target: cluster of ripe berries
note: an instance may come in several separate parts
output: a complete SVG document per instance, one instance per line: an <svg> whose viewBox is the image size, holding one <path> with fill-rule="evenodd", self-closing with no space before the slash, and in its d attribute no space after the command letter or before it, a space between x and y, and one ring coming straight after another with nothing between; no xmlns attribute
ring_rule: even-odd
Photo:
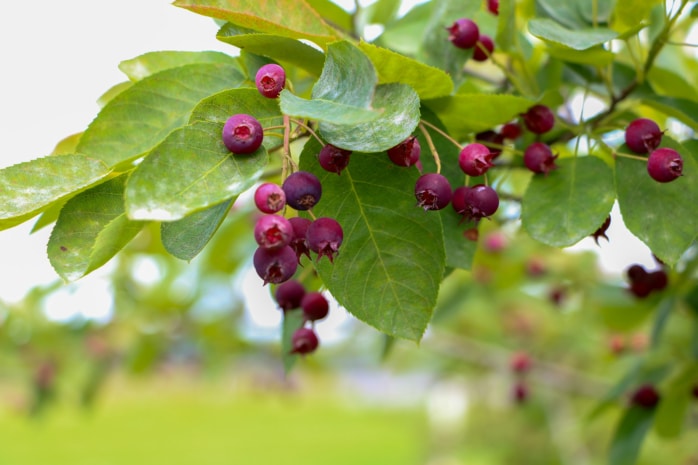
<svg viewBox="0 0 698 465"><path fill-rule="evenodd" d="M448 39L455 46L462 49L473 49L473 53L472 58L476 61L482 62L487 60L493 52L495 47L493 39L489 36L480 32L478 25L473 20L466 18L462 18L455 21L450 27L446 28L449 34ZM487 0L487 9L494 15L498 15L499 4L499 0Z"/></svg>
<svg viewBox="0 0 698 465"><path fill-rule="evenodd" d="M519 404L525 403L528 398L529 394L528 384L526 378L527 373L531 370L532 365L532 361L528 353L520 351L515 353L511 356L510 363L510 369L516 378L512 390L512 397L515 402Z"/></svg>
<svg viewBox="0 0 698 465"><path fill-rule="evenodd" d="M305 355L314 352L317 348L319 344L319 340L314 328L315 322L324 319L329 314L329 303L322 293L315 291L307 292L304 286L298 281L291 279L277 286L274 296L279 307L285 312L296 311L300 310L303 314L304 320L303 326L295 330L291 338L291 348L290 353L294 354Z"/></svg>
<svg viewBox="0 0 698 465"><path fill-rule="evenodd" d="M662 268L649 272L642 266L638 264L633 264L625 271L629 281L629 291L638 298L647 298L651 293L661 291L666 288L668 281L667 272Z"/></svg>
<svg viewBox="0 0 698 465"><path fill-rule="evenodd" d="M661 142L663 134L657 123L652 120L645 118L638 118L631 122L627 127L625 131L625 142L629 149L638 154L649 154L647 160L647 170L649 175L656 181L662 183L670 182L676 179L682 175L683 167L683 160L680 154L675 150L671 148L657 148Z"/></svg>

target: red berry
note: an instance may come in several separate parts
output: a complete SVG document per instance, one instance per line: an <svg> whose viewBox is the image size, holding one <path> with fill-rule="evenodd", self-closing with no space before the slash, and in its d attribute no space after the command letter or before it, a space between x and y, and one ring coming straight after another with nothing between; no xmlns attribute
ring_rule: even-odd
<svg viewBox="0 0 698 465"><path fill-rule="evenodd" d="M293 229L293 236L289 244L296 254L299 263L302 255L306 255L310 259L310 250L306 238L308 228L312 222L310 219L299 217L293 217L289 219Z"/></svg>
<svg viewBox="0 0 698 465"><path fill-rule="evenodd" d="M329 303L322 293L318 292L310 292L305 294L301 302L301 306L305 317L307 321L316 321L325 318L329 312Z"/></svg>
<svg viewBox="0 0 698 465"><path fill-rule="evenodd" d="M645 118L639 118L632 121L625 130L625 140L626 144L633 152L642 154L650 152L657 148L661 141L663 134L658 125L652 120Z"/></svg>
<svg viewBox="0 0 698 465"><path fill-rule="evenodd" d="M453 208L467 220L478 220L482 218L491 216L495 213L499 205L499 197L495 190L488 186L479 184L472 187L461 186L454 190L452 200Z"/></svg>
<svg viewBox="0 0 698 465"><path fill-rule="evenodd" d="M313 352L317 349L319 342L317 335L311 328L302 327L293 332L291 344L292 347L290 353L293 354L305 355Z"/></svg>
<svg viewBox="0 0 698 465"><path fill-rule="evenodd" d="M299 281L293 280L289 280L277 286L275 293L275 299L280 308L284 311L292 310L301 307L301 302L306 292L304 286Z"/></svg>
<svg viewBox="0 0 698 465"><path fill-rule="evenodd" d="M679 153L675 150L670 148L660 148L651 152L648 159L647 166L648 173L655 181L663 183L670 182L676 179L682 175L683 165L683 160Z"/></svg>
<svg viewBox="0 0 698 465"><path fill-rule="evenodd" d="M660 402L660 395L654 386L650 384L645 384L636 389L631 396L631 404L646 409L652 409Z"/></svg>
<svg viewBox="0 0 698 465"><path fill-rule="evenodd" d="M293 237L293 228L290 222L283 216L272 214L261 216L255 225L254 232L255 240L259 246L268 249L276 249L287 246Z"/></svg>
<svg viewBox="0 0 698 465"><path fill-rule="evenodd" d="M513 354L511 358L510 363L511 370L517 373L524 373L529 371L531 367L532 363L530 358L528 354L524 352L518 352Z"/></svg>
<svg viewBox="0 0 698 465"><path fill-rule="evenodd" d="M288 245L278 249L267 249L260 246L255 252L253 258L253 264L257 273L263 280L265 285L269 283L278 284L286 281L292 277L296 270L298 262L295 252Z"/></svg>
<svg viewBox="0 0 698 465"><path fill-rule="evenodd" d="M487 130L476 134L475 138L477 143L481 143L487 147L492 155L493 160L501 154L502 150L501 146L504 142L504 137L503 135L491 130Z"/></svg>
<svg viewBox="0 0 698 465"><path fill-rule="evenodd" d="M260 146L263 140L263 128L257 119L250 115L246 114L237 114L230 117L226 122L223 128L222 135L222 139L226 147L232 152L238 154L248 154L256 151Z"/></svg>
<svg viewBox="0 0 698 465"><path fill-rule="evenodd" d="M320 199L322 192L321 184L316 175L306 171L297 171L288 176L283 182L282 187L286 196L286 201L288 205L297 210L307 210L312 208Z"/></svg>
<svg viewBox="0 0 698 465"><path fill-rule="evenodd" d="M452 26L448 27L447 30L449 33L448 40L457 47L467 49L474 47L478 41L479 35L479 29L476 23L470 19L462 18L454 22Z"/></svg>
<svg viewBox="0 0 698 465"><path fill-rule="evenodd" d="M352 151L342 149L327 143L321 150L318 156L318 160L321 167L325 170L339 175L348 165Z"/></svg>
<svg viewBox="0 0 698 465"><path fill-rule="evenodd" d="M421 148L418 140L415 136L411 136L399 144L387 150L387 153L391 161L398 166L408 167L416 164L420 160Z"/></svg>
<svg viewBox="0 0 698 465"><path fill-rule="evenodd" d="M332 263L339 248L343 241L343 231L340 225L335 219L327 217L321 217L313 221L308 227L306 234L306 239L309 249L318 254L318 260L326 255Z"/></svg>
<svg viewBox="0 0 698 465"><path fill-rule="evenodd" d="M498 15L499 1L500 0L487 0L487 5L488 11L495 15Z"/></svg>
<svg viewBox="0 0 698 465"><path fill-rule="evenodd" d="M527 147L524 153L523 161L527 168L535 173L541 173L546 174L557 168L555 161L558 155L553 155L552 151L547 144L540 142L534 142Z"/></svg>
<svg viewBox="0 0 698 465"><path fill-rule="evenodd" d="M506 139L514 140L520 137L522 131L521 126L517 123L511 122L503 125L500 132L502 136Z"/></svg>
<svg viewBox="0 0 698 465"><path fill-rule="evenodd" d="M527 386L521 380L514 385L512 392L513 399L516 403L521 404L527 400L529 395Z"/></svg>
<svg viewBox="0 0 698 465"><path fill-rule="evenodd" d="M415 196L418 202L417 205L426 211L431 210L439 210L444 208L451 201L452 191L449 182L443 175L436 173L428 173L419 177L415 185Z"/></svg>
<svg viewBox="0 0 698 465"><path fill-rule="evenodd" d="M554 114L550 108L544 105L537 104L531 107L522 115L524 123L528 130L536 134L542 134L548 132L553 128L555 120Z"/></svg>
<svg viewBox="0 0 698 465"><path fill-rule="evenodd" d="M285 194L281 186L273 183L262 183L256 190L254 196L254 201L256 206L261 212L269 214L278 212L283 209L286 203Z"/></svg>
<svg viewBox="0 0 698 465"><path fill-rule="evenodd" d="M464 173L470 176L480 176L487 172L490 167L494 166L491 162L493 156L489 148L482 144L477 143L473 143L465 146L460 152L458 160L460 166Z"/></svg>
<svg viewBox="0 0 698 465"><path fill-rule="evenodd" d="M280 66L276 64L268 64L259 68L256 74L255 82L258 90L262 95L268 98L277 98L279 94L284 87L286 78L285 70Z"/></svg>
<svg viewBox="0 0 698 465"><path fill-rule="evenodd" d="M482 62L487 60L494 50L494 43L491 37L480 33L479 39L474 49L472 58L476 61Z"/></svg>

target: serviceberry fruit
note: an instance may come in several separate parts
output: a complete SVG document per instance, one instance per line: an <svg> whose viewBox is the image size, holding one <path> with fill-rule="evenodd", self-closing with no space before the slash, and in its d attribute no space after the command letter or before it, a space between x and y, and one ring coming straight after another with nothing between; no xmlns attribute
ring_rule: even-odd
<svg viewBox="0 0 698 465"><path fill-rule="evenodd" d="M676 150L669 148L659 148L650 153L647 164L647 170L649 174L655 181L663 183L670 182L676 179L682 175L683 167L683 160L681 156Z"/></svg>
<svg viewBox="0 0 698 465"><path fill-rule="evenodd" d="M283 182L282 187L286 196L286 201L288 205L297 210L307 210L312 208L320 199L322 192L322 187L318 178L312 173L305 171L297 171L288 176Z"/></svg>
<svg viewBox="0 0 698 465"><path fill-rule="evenodd" d="M512 393L512 397L515 402L519 404L524 403L528 399L529 395L528 387L526 385L523 381L519 381L513 386Z"/></svg>
<svg viewBox="0 0 698 465"><path fill-rule="evenodd" d="M498 15L499 1L500 0L487 0L487 8L489 12L495 15Z"/></svg>
<svg viewBox="0 0 698 465"><path fill-rule="evenodd" d="M632 394L630 401L632 405L647 409L652 409L660 402L660 395L654 386L650 384L646 384L637 388Z"/></svg>
<svg viewBox="0 0 698 465"><path fill-rule="evenodd" d="M301 301L301 305L306 321L316 321L325 318L329 312L329 303L322 293L318 292L307 292Z"/></svg>
<svg viewBox="0 0 698 465"><path fill-rule="evenodd" d="M611 222L610 214L605 220L603 224L591 235L598 246L599 242L599 238L603 237L608 241L610 240L606 234Z"/></svg>
<svg viewBox="0 0 698 465"><path fill-rule="evenodd" d="M319 344L319 341L317 336L313 329L302 327L293 332L291 344L292 347L290 353L293 354L305 355L314 352L317 348Z"/></svg>
<svg viewBox="0 0 698 465"><path fill-rule="evenodd" d="M454 208L458 214L462 215L464 219L477 221L482 218L491 216L495 213L499 205L499 197L496 191L490 187L482 184L479 184L472 187L464 186L458 187L453 193L452 203Z"/></svg>
<svg viewBox="0 0 698 465"><path fill-rule="evenodd" d="M428 173L419 177L415 184L415 196L417 200L417 205L426 211L433 210L439 210L448 205L451 200L452 194L452 190L447 178L440 174L436 173Z"/></svg>
<svg viewBox="0 0 698 465"><path fill-rule="evenodd" d="M265 285L269 283L275 284L279 284L286 281L291 278L297 269L298 261L294 251L290 246L286 246L276 249L267 249L262 247L258 247L253 256L253 264L257 273L263 280Z"/></svg>
<svg viewBox="0 0 698 465"><path fill-rule="evenodd" d="M476 61L482 62L487 60L494 50L494 43L491 37L484 34L480 34L479 39L474 49L472 58Z"/></svg>
<svg viewBox="0 0 698 465"><path fill-rule="evenodd" d="M297 280L291 279L278 285L275 291L275 299L280 308L284 311L292 310L301 307L301 302L306 293L305 287Z"/></svg>
<svg viewBox="0 0 698 465"><path fill-rule="evenodd" d="M248 154L256 151L262 143L263 139L263 128L257 119L250 115L246 114L235 114L229 118L224 125L222 133L222 140L229 151L238 154Z"/></svg>
<svg viewBox="0 0 698 465"><path fill-rule="evenodd" d="M552 151L547 144L540 142L534 142L527 147L524 153L523 161L527 168L535 173L541 173L546 174L557 168L555 161L558 155L553 155Z"/></svg>
<svg viewBox="0 0 698 465"><path fill-rule="evenodd" d="M527 372L531 369L532 362L529 355L524 352L517 352L512 355L510 362L510 367L513 372L522 374Z"/></svg>
<svg viewBox="0 0 698 465"><path fill-rule="evenodd" d="M651 272L647 272L644 267L638 264L633 264L625 271L630 283L629 291L638 298L644 298L654 291L660 291L666 288L668 284L668 277L666 273L663 269L656 270Z"/></svg>
<svg viewBox="0 0 698 465"><path fill-rule="evenodd" d="M486 173L490 167L494 166L491 161L493 156L489 148L482 144L478 143L472 143L465 146L460 152L458 160L460 166L464 173L470 176L480 176Z"/></svg>
<svg viewBox="0 0 698 465"><path fill-rule="evenodd" d="M254 201L257 209L264 213L270 214L278 212L283 209L286 203L285 193L282 188L277 184L268 182L262 184L255 190L254 197Z"/></svg>
<svg viewBox="0 0 698 465"><path fill-rule="evenodd" d="M478 25L473 21L466 18L462 18L455 21L447 30L449 33L448 40L454 45L459 48L468 49L474 47L476 44L480 35Z"/></svg>
<svg viewBox="0 0 698 465"><path fill-rule="evenodd" d="M308 227L306 234L306 239L309 249L318 254L318 260L326 255L332 263L343 240L343 231L340 225L335 219L327 217L320 217L313 221Z"/></svg>
<svg viewBox="0 0 698 465"><path fill-rule="evenodd" d="M625 140L626 144L633 152L641 154L647 153L652 151L658 147L661 141L663 133L655 121L645 118L639 118L632 121L627 127L625 131Z"/></svg>
<svg viewBox="0 0 698 465"><path fill-rule="evenodd" d="M293 236L289 244L289 246L295 251L299 264L302 255L306 255L310 259L310 250L306 238L308 228L312 222L310 219L299 217L293 217L289 219L293 229Z"/></svg>
<svg viewBox="0 0 698 465"><path fill-rule="evenodd" d="M487 130L476 134L475 138L477 143L481 143L487 147L492 155L493 159L497 158L502 152L501 146L504 142L504 138L503 135L492 130Z"/></svg>
<svg viewBox="0 0 698 465"><path fill-rule="evenodd" d="M325 170L339 175L348 165L352 151L341 149L330 144L326 144L319 153L318 158L320 166Z"/></svg>
<svg viewBox="0 0 698 465"><path fill-rule="evenodd" d="M285 70L277 64L268 64L259 68L256 74L255 81L258 91L264 96L268 98L277 98L281 91L285 85L286 77Z"/></svg>
<svg viewBox="0 0 698 465"><path fill-rule="evenodd" d="M522 116L525 125L528 130L536 134L542 134L548 132L553 128L555 120L554 114L550 108L544 105L539 104L531 107Z"/></svg>
<svg viewBox="0 0 698 465"><path fill-rule="evenodd" d="M259 246L268 249L276 249L287 246L293 238L293 227L287 218L282 216L273 214L269 214L260 217L255 225L254 232L255 240Z"/></svg>
<svg viewBox="0 0 698 465"><path fill-rule="evenodd" d="M414 165L420 160L421 148L418 140L415 136L411 136L399 144L387 150L387 153L391 161L396 165L406 167Z"/></svg>
<svg viewBox="0 0 698 465"><path fill-rule="evenodd" d="M514 140L520 137L522 132L521 126L518 123L512 122L503 125L500 131L501 135L506 139Z"/></svg>

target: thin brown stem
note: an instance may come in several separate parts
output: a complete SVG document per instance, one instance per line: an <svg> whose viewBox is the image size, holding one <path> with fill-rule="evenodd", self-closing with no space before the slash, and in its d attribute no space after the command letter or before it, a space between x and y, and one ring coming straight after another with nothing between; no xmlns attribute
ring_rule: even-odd
<svg viewBox="0 0 698 465"><path fill-rule="evenodd" d="M462 148L461 144L445 132L431 123L427 121L422 119L420 122L420 124L424 125L435 131L441 135L455 145L459 150Z"/></svg>
<svg viewBox="0 0 698 465"><path fill-rule="evenodd" d="M430 135L423 124L420 122L419 127L427 142L429 148L432 154L436 164L436 172L440 174L441 168L441 163L439 155L437 150Z"/></svg>

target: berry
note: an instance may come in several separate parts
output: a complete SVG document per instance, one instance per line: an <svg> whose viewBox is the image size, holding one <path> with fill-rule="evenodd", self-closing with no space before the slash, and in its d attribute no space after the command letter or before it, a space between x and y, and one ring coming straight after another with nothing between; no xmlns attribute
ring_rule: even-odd
<svg viewBox="0 0 698 465"><path fill-rule="evenodd" d="M503 135L491 130L487 130L476 134L475 138L476 142L481 143L487 147L492 155L493 159L498 157L502 151L501 147L493 147L496 146L501 146L504 141Z"/></svg>
<svg viewBox="0 0 698 465"><path fill-rule="evenodd" d="M497 253L501 252L506 249L508 243L507 236L503 232L499 231L493 231L487 235L484 239L483 244L483 248L488 252L493 253Z"/></svg>
<svg viewBox="0 0 698 465"><path fill-rule="evenodd" d="M489 12L495 15L498 15L499 1L500 0L487 0L487 8Z"/></svg>
<svg viewBox="0 0 698 465"><path fill-rule="evenodd" d="M306 321L316 321L325 318L329 312L329 303L322 293L318 292L310 292L305 294L301 302L301 305Z"/></svg>
<svg viewBox="0 0 698 465"><path fill-rule="evenodd" d="M340 225L334 218L322 217L313 221L308 227L306 234L306 239L309 249L318 254L318 261L322 256L327 256L332 263L334 258L337 253L339 247L342 243L343 239L343 231Z"/></svg>
<svg viewBox="0 0 698 465"><path fill-rule="evenodd" d="M293 280L289 280L277 286L275 293L275 299L280 308L284 311L292 310L301 307L301 302L306 292L304 286L299 281Z"/></svg>
<svg viewBox="0 0 698 465"><path fill-rule="evenodd" d="M663 183L670 182L676 179L682 175L683 165L683 159L676 150L669 148L660 148L651 152L648 159L647 166L648 173L655 181Z"/></svg>
<svg viewBox="0 0 698 465"><path fill-rule="evenodd" d="M661 269L651 272L647 272L641 265L636 264L629 266L625 273L630 282L629 291L638 298L644 298L654 291L660 291L666 288L668 284L668 277L665 271Z"/></svg>
<svg viewBox="0 0 698 465"><path fill-rule="evenodd" d="M277 249L267 249L260 246L255 252L253 258L253 264L257 273L263 280L265 285L269 283L278 284L286 281L292 277L296 270L298 264L296 255L293 249L289 246L285 246Z"/></svg>
<svg viewBox="0 0 698 465"><path fill-rule="evenodd" d="M480 33L479 39L474 49L472 58L476 61L482 62L487 60L494 50L494 43L491 37Z"/></svg>
<svg viewBox="0 0 698 465"><path fill-rule="evenodd" d="M319 342L317 335L311 328L302 327L293 332L291 344L292 347L290 353L293 354L305 355L313 352L317 349Z"/></svg>
<svg viewBox="0 0 698 465"><path fill-rule="evenodd" d="M286 201L288 205L297 210L307 210L311 208L320 200L322 189L319 179L312 173L305 171L297 171L288 176L283 182L282 187L286 196Z"/></svg>
<svg viewBox="0 0 698 465"><path fill-rule="evenodd" d="M460 152L458 160L460 166L464 173L470 176L480 176L487 172L490 167L494 166L491 162L493 156L489 148L482 144L477 143L473 143L465 146Z"/></svg>
<svg viewBox="0 0 698 465"><path fill-rule="evenodd" d="M484 217L488 217L495 213L499 205L499 197L495 190L488 186L481 184L472 187L462 186L456 189L453 194L453 206L456 211L466 219L471 220L478 220Z"/></svg>
<svg viewBox="0 0 698 465"><path fill-rule="evenodd" d="M299 263L302 255L306 255L310 259L310 250L306 238L308 228L312 222L310 219L299 217L293 217L289 219L293 229L293 236L289 244L289 245L295 252Z"/></svg>
<svg viewBox="0 0 698 465"><path fill-rule="evenodd" d="M502 136L506 139L514 140L520 137L522 130L519 124L514 122L510 122L503 125L500 132Z"/></svg>
<svg viewBox="0 0 698 465"><path fill-rule="evenodd" d="M448 40L457 47L467 49L474 47L478 41L479 35L479 29L476 23L470 19L462 18L454 22L452 26L448 27L447 30L449 33Z"/></svg>
<svg viewBox="0 0 698 465"><path fill-rule="evenodd" d="M260 146L263 140L263 128L257 119L250 115L246 114L235 114L228 119L223 127L222 136L223 141L228 150L237 154L248 154L256 151Z"/></svg>
<svg viewBox="0 0 698 465"><path fill-rule="evenodd" d="M598 241L600 237L602 237L609 241L609 237L605 234L609 227L611 222L611 218L610 215L609 215L601 226L591 235L594 239L595 242L598 246Z"/></svg>
<svg viewBox="0 0 698 465"><path fill-rule="evenodd" d="M418 202L417 205L426 211L431 210L439 210L444 208L450 202L452 195L452 190L447 178L440 174L436 173L428 173L419 177L415 185L415 196Z"/></svg>
<svg viewBox="0 0 698 465"><path fill-rule="evenodd" d="M269 214L278 212L283 209L286 203L285 193L280 185L273 183L262 183L256 190L254 196L254 201L256 206L261 212Z"/></svg>
<svg viewBox="0 0 698 465"><path fill-rule="evenodd" d="M399 144L387 150L387 153L390 159L395 165L407 167L417 164L419 162L421 151L421 147L418 140L415 136L410 136Z"/></svg>
<svg viewBox="0 0 698 465"><path fill-rule="evenodd" d="M254 232L255 240L260 247L268 249L276 249L287 246L293 237L293 228L290 222L282 216L273 214L261 216L255 225Z"/></svg>
<svg viewBox="0 0 698 465"><path fill-rule="evenodd" d="M646 278L653 291L660 291L666 288L668 284L668 276L664 270L657 270L647 274Z"/></svg>
<svg viewBox="0 0 698 465"><path fill-rule="evenodd" d="M268 98L277 98L279 94L284 87L286 78L285 70L280 66L276 64L268 64L259 68L256 74L255 81L258 91L264 96Z"/></svg>
<svg viewBox="0 0 698 465"><path fill-rule="evenodd" d="M530 358L528 354L524 352L518 352L513 354L510 360L510 367L513 372L518 373L524 373L529 371L531 367L532 363Z"/></svg>
<svg viewBox="0 0 698 465"><path fill-rule="evenodd" d="M698 384L697 384L693 386L691 390L691 394L693 398L698 399Z"/></svg>
<svg viewBox="0 0 698 465"><path fill-rule="evenodd" d="M553 128L555 120L554 114L550 108L544 105L537 104L531 107L522 115L524 123L528 130L536 134L542 134L548 132Z"/></svg>
<svg viewBox="0 0 698 465"><path fill-rule="evenodd" d="M632 121L625 130L625 140L626 144L633 152L641 154L647 153L652 151L658 147L661 141L663 134L658 125L652 120L645 118L639 118Z"/></svg>
<svg viewBox="0 0 698 465"><path fill-rule="evenodd" d="M654 386L650 384L645 384L636 389L631 396L631 404L646 409L652 409L660 402L660 395Z"/></svg>
<svg viewBox="0 0 698 465"><path fill-rule="evenodd" d="M512 395L513 399L516 403L521 404L525 402L528 398L529 393L527 386L523 382L519 381L514 386L512 390Z"/></svg>
<svg viewBox="0 0 698 465"><path fill-rule="evenodd" d="M550 171L557 168L555 160L558 156L553 154L550 148L547 144L540 142L534 142L527 147L524 153L523 161L527 168L535 173L542 173L547 175Z"/></svg>
<svg viewBox="0 0 698 465"><path fill-rule="evenodd" d="M325 170L339 175L343 169L345 169L348 165L352 151L341 149L330 144L326 144L321 150L318 156L318 160L321 167Z"/></svg>

